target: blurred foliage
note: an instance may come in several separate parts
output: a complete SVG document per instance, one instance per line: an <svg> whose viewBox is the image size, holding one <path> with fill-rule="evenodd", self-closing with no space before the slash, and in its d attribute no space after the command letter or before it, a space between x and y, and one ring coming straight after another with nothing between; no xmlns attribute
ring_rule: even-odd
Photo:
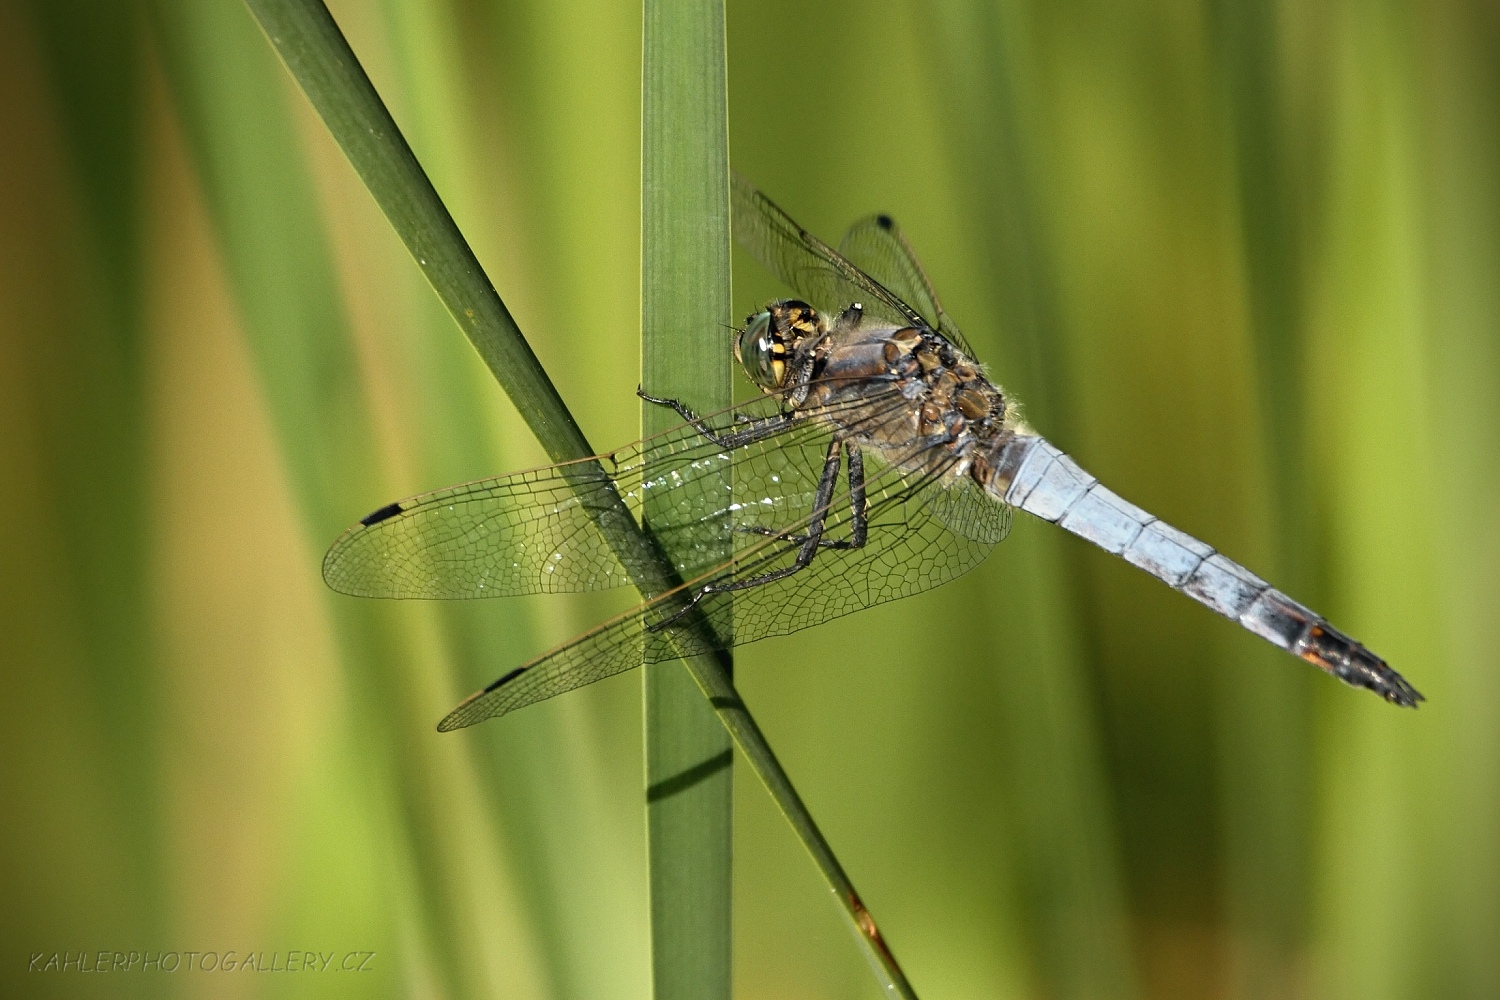
<svg viewBox="0 0 1500 1000"><path fill-rule="evenodd" d="M924 997L1489 997L1500 994L1500 172L1500 16L1480 2L794 4L729 5L731 152L738 168L825 238L875 208L897 214L974 345L1040 429L1125 496L1242 560L1390 658L1430 699L1413 714L1333 683L1100 552L1026 519L981 571L936 592L741 651L739 684ZM0 665L4 687L2 992L9 996L643 997L649 992L638 677L626 675L454 737L431 731L455 699L522 658L599 620L625 595L437 606L366 603L327 594L317 576L321 551L345 524L394 497L536 463L540 452L432 295L237 0L16 0L0 5L0 480ZM340 0L333 10L592 442L606 448L638 434L640 8L483 0ZM806 860L757 784L736 782L736 990L740 996L870 997L875 989ZM31 972L30 956L109 952L375 952L371 972ZM737 256L737 314L778 290Z"/></svg>

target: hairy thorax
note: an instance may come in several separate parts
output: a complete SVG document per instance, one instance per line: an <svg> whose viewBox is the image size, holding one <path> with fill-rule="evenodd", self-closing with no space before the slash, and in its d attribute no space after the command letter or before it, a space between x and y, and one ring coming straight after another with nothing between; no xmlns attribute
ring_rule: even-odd
<svg viewBox="0 0 1500 1000"><path fill-rule="evenodd" d="M988 487L995 458L1006 440L1019 430L1017 416L1002 390L985 376L981 367L935 330L916 326L898 327L882 322L864 322L846 312L819 343L810 370L807 392L795 408L813 418L826 420L838 426L840 435L876 452L887 462L913 472L937 474L949 481L968 475Z"/></svg>

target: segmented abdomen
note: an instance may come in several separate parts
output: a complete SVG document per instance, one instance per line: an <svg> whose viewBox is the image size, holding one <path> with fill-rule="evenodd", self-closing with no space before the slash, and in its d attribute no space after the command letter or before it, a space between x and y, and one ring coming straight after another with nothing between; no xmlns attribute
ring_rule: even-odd
<svg viewBox="0 0 1500 1000"><path fill-rule="evenodd" d="M1267 640L1352 685L1369 688L1396 705L1411 706L1424 699L1402 676L1355 640L1331 627L1323 618L1200 541L1163 522L1108 490L1052 444L1037 436L1023 435L1012 438L1001 450L988 489L1011 505L1057 525L1120 557Z"/></svg>

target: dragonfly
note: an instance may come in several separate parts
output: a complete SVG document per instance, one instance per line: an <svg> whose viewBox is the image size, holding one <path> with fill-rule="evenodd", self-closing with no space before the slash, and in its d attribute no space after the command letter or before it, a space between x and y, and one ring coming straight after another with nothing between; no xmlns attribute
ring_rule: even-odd
<svg viewBox="0 0 1500 1000"><path fill-rule="evenodd" d="M734 238L799 297L773 301L733 332L730 349L759 396L720 413L699 415L677 400L640 395L679 414L682 425L604 455L452 487L388 504L358 521L331 546L323 562L323 578L334 591L364 597L456 599L599 590L635 584L644 596L638 606L512 669L456 707L437 726L443 732L471 725L647 663L700 655L807 627L947 583L979 565L1009 531L1015 508L1083 538L1324 672L1400 706L1415 707L1424 697L1385 661L1318 615L1218 551L1119 497L1024 422L1015 399L991 379L944 308L904 235L890 215L874 215L853 225L836 249L806 230L736 172L730 185Z"/></svg>

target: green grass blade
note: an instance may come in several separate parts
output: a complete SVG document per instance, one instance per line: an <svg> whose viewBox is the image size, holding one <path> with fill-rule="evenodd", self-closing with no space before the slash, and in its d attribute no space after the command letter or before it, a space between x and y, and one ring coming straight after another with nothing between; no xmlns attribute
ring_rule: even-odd
<svg viewBox="0 0 1500 1000"><path fill-rule="evenodd" d="M731 357L719 332L730 320L728 149L723 0L686 3L649 0L644 5L642 87L642 385L653 396L679 399L698 412L714 412L732 403ZM728 1000L732 991L732 751L727 735L681 662L647 664L643 676L653 994L657 1000ZM676 425L681 418L665 407L643 402L642 429L647 436ZM644 509L648 526L656 509L673 501L658 497ZM733 552L727 529L720 546L723 559Z"/></svg>
<svg viewBox="0 0 1500 1000"><path fill-rule="evenodd" d="M402 135L322 0L245 0L262 27L451 314L555 462L584 457L593 452Z"/></svg>
<svg viewBox="0 0 1500 1000"><path fill-rule="evenodd" d="M377 436L360 381L350 324L339 298L335 262L278 70L244 9L232 3L160 2L154 11L167 67L199 169L231 286L305 537L323 540L348 522L353 497L379 495ZM425 734L436 691L448 687L431 640L430 610L426 628L372 605L329 598L327 609L354 701L352 739L360 744L357 763L346 761L390 806L374 810L366 829L307 839L300 847L321 860L307 863L326 890L309 892L306 909L289 913L290 934L303 923L395 948L389 913L347 904L370 891L368 869L348 859L366 857L385 835L403 844L381 867L381 876L408 938L401 957L406 969L420 969L446 992L458 994L525 991L535 985L525 961L500 969L487 959L498 932L485 918L501 893L487 873L501 866L479 805L483 800L456 754L438 758ZM309 828L323 829L325 802L309 807Z"/></svg>
<svg viewBox="0 0 1500 1000"><path fill-rule="evenodd" d="M168 911L155 891L172 867L157 833L164 821L161 786L153 777L163 758L159 680L153 672L151 635L139 625L151 610L151 482L143 470L150 453L148 338L139 302L141 95L131 84L140 70L139 54L115 44L132 20L127 4L99 11L77 2L9 4L1 19L0 122L9 138L0 157L0 224L9 252L0 282L0 440L0 488L19 502L0 531L5 679L13 714L5 723L4 755L32 763L11 769L0 789L7 814L25 822L9 824L6 853L20 871L65 870L68 884L97 891L78 923L100 939L128 931L145 940L163 941ZM55 909L40 895L57 891L45 880L6 873L7 914L0 931L8 940L41 939L20 922ZM81 732L60 733L47 708L71 683L80 694L79 714L96 721ZM71 770L86 760L100 791L86 818L67 808ZM0 975L0 993L35 991L23 973ZM66 856L70 847L102 844L106 849Z"/></svg>
<svg viewBox="0 0 1500 1000"><path fill-rule="evenodd" d="M1420 45L1417 66L1424 107L1445 110L1428 123L1422 139L1429 145L1425 195L1430 240L1422 262L1428 297L1430 378L1442 391L1430 394L1433 457L1445 485L1430 514L1434 539L1435 587L1446 607L1439 619L1444 644L1430 663L1435 685L1451 707L1451 725L1430 727L1419 750L1422 770L1415 787L1437 793L1421 800L1423 853L1430 861L1423 874L1423 940L1428 943L1415 993L1475 997L1500 994L1500 855L1492 847L1500 841L1500 672L1494 669L1493 650L1500 647L1500 617L1493 614L1500 536L1494 515L1500 501L1500 337L1500 289L1493 277L1500 269L1500 190L1492 180L1500 174L1500 136L1491 125L1500 115L1500 42L1489 7L1473 3L1457 7Z"/></svg>
<svg viewBox="0 0 1500 1000"><path fill-rule="evenodd" d="M1261 401L1261 434L1275 519L1267 547L1275 558L1262 573L1315 608L1325 606L1310 566L1312 496L1306 471L1305 410L1301 373L1306 369L1299 222L1290 189L1280 45L1273 3L1251 2L1212 4L1217 56L1232 134L1246 283L1246 318L1251 326ZM1308 821L1312 755L1311 700L1314 678L1302 672L1272 670L1264 650L1228 655L1219 676L1221 731L1219 738L1227 912L1240 944L1230 973L1241 996L1273 996L1296 972L1306 920L1310 859L1302 833ZM1244 670L1264 670L1259 682L1247 689L1241 681Z"/></svg>
<svg viewBox="0 0 1500 1000"><path fill-rule="evenodd" d="M1003 695L995 703L1012 762L1000 779L1008 797L1002 821L1010 828L1018 855L1015 877L1027 910L1027 927L1042 978L1057 995L1127 997L1138 994L1129 941L1124 880L1119 869L1101 736L1089 695L1090 595L1079 558L1090 559L1068 540L1025 524L1004 544L987 598L1007 611L976 623L975 663L1004 649L1004 659L992 668ZM944 96L945 145L952 148L960 200L968 209L969 254L989 265L989 282L975 319L1001 334L980 351L1038 428L1056 441L1077 442L1082 405L1069 363L1067 314L1046 225L1047 178L1037 162L1039 126L1018 69L1028 62L1026 12L982 3L951 4L922 25L928 41Z"/></svg>

